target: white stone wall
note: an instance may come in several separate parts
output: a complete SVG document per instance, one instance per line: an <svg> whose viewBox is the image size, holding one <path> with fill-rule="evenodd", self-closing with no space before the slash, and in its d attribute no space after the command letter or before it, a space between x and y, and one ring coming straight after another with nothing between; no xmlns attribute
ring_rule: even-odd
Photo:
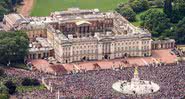
<svg viewBox="0 0 185 99"><path fill-rule="evenodd" d="M71 44L65 44L59 45L61 46L57 48L61 51L59 53L55 53L58 55L56 56L60 56L56 59L61 58L63 59L59 59L62 63L79 61L83 61L82 60L84 57L87 61L88 59L91 60L96 60L97 58L97 42L74 42Z"/></svg>
<svg viewBox="0 0 185 99"><path fill-rule="evenodd" d="M55 48L55 51L56 57L60 62L65 63L80 61L82 61L82 59L89 60L101 60L105 58L105 57L103 56L108 55L108 59L122 58L123 57L124 57L126 53L129 56L135 57L144 56L150 56L151 54L151 41L149 38L141 39L137 38L139 39L133 38L135 39L123 39L110 41L110 53L106 54L102 52L106 50L107 49L103 49L104 43L103 41L99 41L93 40L95 41L81 42L73 42L69 44L67 43L61 44Z"/></svg>

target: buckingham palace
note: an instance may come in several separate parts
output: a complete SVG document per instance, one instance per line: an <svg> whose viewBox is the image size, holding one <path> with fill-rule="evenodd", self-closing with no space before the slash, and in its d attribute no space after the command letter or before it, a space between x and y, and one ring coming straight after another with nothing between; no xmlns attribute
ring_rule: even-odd
<svg viewBox="0 0 185 99"><path fill-rule="evenodd" d="M15 24L8 26L5 25L11 23L7 21L8 19L8 14L5 18L3 23L7 30L13 29L18 30L22 30L26 31L30 40L30 52L27 58L30 59L42 58L49 57L53 57L57 60L62 63L68 63L86 60L87 61L93 60L112 59L127 57L144 57L151 56L152 49L156 49L164 45L163 49L164 48L168 47L168 48L172 48L176 45L174 40L168 40L164 42L165 44L162 42L153 41L151 33L147 30L142 28L136 27L129 22L122 16L116 12L102 12L97 9L85 10L77 8L70 8L65 11L61 11L51 12L50 16L44 17L30 17L32 18L15 17L20 21L10 22Z"/></svg>

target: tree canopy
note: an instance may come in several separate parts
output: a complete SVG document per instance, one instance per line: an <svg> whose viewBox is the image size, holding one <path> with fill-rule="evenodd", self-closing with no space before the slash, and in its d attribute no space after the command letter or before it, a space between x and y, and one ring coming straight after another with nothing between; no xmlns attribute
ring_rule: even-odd
<svg viewBox="0 0 185 99"><path fill-rule="evenodd" d="M6 14L10 12L14 12L15 10L13 9L17 6L16 5L22 4L20 3L24 0L0 0L0 22L3 18L4 14Z"/></svg>
<svg viewBox="0 0 185 99"><path fill-rule="evenodd" d="M175 35L174 39L178 39L177 42L179 44L185 44L185 17L180 21L179 22L176 26L174 30L174 35Z"/></svg>
<svg viewBox="0 0 185 99"><path fill-rule="evenodd" d="M144 14L141 16L141 21L142 19L141 27L142 25L145 29L146 28L151 31L154 37L158 37L162 36L162 32L163 34L167 28L168 30L171 26L170 23L170 19L168 18L167 17L164 13L158 10L154 9L151 9L149 10Z"/></svg>
<svg viewBox="0 0 185 99"><path fill-rule="evenodd" d="M172 16L172 0L165 0L164 3L164 13L168 14L166 15L170 17Z"/></svg>
<svg viewBox="0 0 185 99"><path fill-rule="evenodd" d="M8 81L4 84L8 89L9 94L12 94L16 92L16 87L15 83L14 83L10 80Z"/></svg>
<svg viewBox="0 0 185 99"><path fill-rule="evenodd" d="M19 31L15 31L17 32L1 32L0 35L0 55L1 55L0 59L0 63L3 64L7 64L9 62L22 62L27 54L27 52L29 44L28 38L26 34L26 33Z"/></svg>
<svg viewBox="0 0 185 99"><path fill-rule="evenodd" d="M129 0L129 2L125 4L120 4L115 10L123 16L128 20L132 22L136 20L136 13L138 13L148 9L149 7L149 5L148 0Z"/></svg>
<svg viewBox="0 0 185 99"><path fill-rule="evenodd" d="M184 38L185 32L184 26L185 20L185 0L128 0L130 1L126 4L123 4L119 5L117 9L115 10L130 21L139 23L139 26L147 29L152 33L152 37L157 38L171 38L175 39L177 44L184 44L185 42L185 36ZM136 15L130 10L132 9L136 14ZM160 8L155 8L158 7ZM131 17L131 21L130 19Z"/></svg>
<svg viewBox="0 0 185 99"><path fill-rule="evenodd" d="M135 12L138 13L146 10L149 9L149 5L148 0L135 0L131 2L130 5Z"/></svg>
<svg viewBox="0 0 185 99"><path fill-rule="evenodd" d="M127 6L129 7L125 6L124 7L118 8L115 10L127 19L127 20L131 21L135 21L136 17L136 14L131 7Z"/></svg>
<svg viewBox="0 0 185 99"><path fill-rule="evenodd" d="M185 0L164 0L164 13L170 18L172 23L179 23L177 22L184 18L185 14Z"/></svg>

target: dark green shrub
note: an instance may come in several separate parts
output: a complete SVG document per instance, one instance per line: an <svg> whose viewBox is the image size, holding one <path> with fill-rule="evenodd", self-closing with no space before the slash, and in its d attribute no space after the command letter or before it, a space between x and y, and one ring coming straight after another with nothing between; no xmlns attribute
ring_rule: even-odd
<svg viewBox="0 0 185 99"><path fill-rule="evenodd" d="M0 76L2 76L6 73L5 72L3 68L0 68Z"/></svg>
<svg viewBox="0 0 185 99"><path fill-rule="evenodd" d="M0 93L0 99L9 99L9 94L4 93Z"/></svg>
<svg viewBox="0 0 185 99"><path fill-rule="evenodd" d="M5 85L8 89L9 94L14 94L16 91L16 85L11 81L7 81L5 84Z"/></svg>
<svg viewBox="0 0 185 99"><path fill-rule="evenodd" d="M36 79L24 78L22 82L22 85L25 86L36 86L40 85L40 82Z"/></svg>

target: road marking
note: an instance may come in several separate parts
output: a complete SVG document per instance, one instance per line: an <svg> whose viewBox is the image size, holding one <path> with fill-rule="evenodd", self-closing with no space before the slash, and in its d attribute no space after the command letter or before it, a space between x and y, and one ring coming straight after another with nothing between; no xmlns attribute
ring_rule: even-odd
<svg viewBox="0 0 185 99"><path fill-rule="evenodd" d="M144 65L149 65L143 58L141 60L146 64Z"/></svg>
<svg viewBox="0 0 185 99"><path fill-rule="evenodd" d="M80 68L75 64L72 65L78 70L80 70Z"/></svg>

